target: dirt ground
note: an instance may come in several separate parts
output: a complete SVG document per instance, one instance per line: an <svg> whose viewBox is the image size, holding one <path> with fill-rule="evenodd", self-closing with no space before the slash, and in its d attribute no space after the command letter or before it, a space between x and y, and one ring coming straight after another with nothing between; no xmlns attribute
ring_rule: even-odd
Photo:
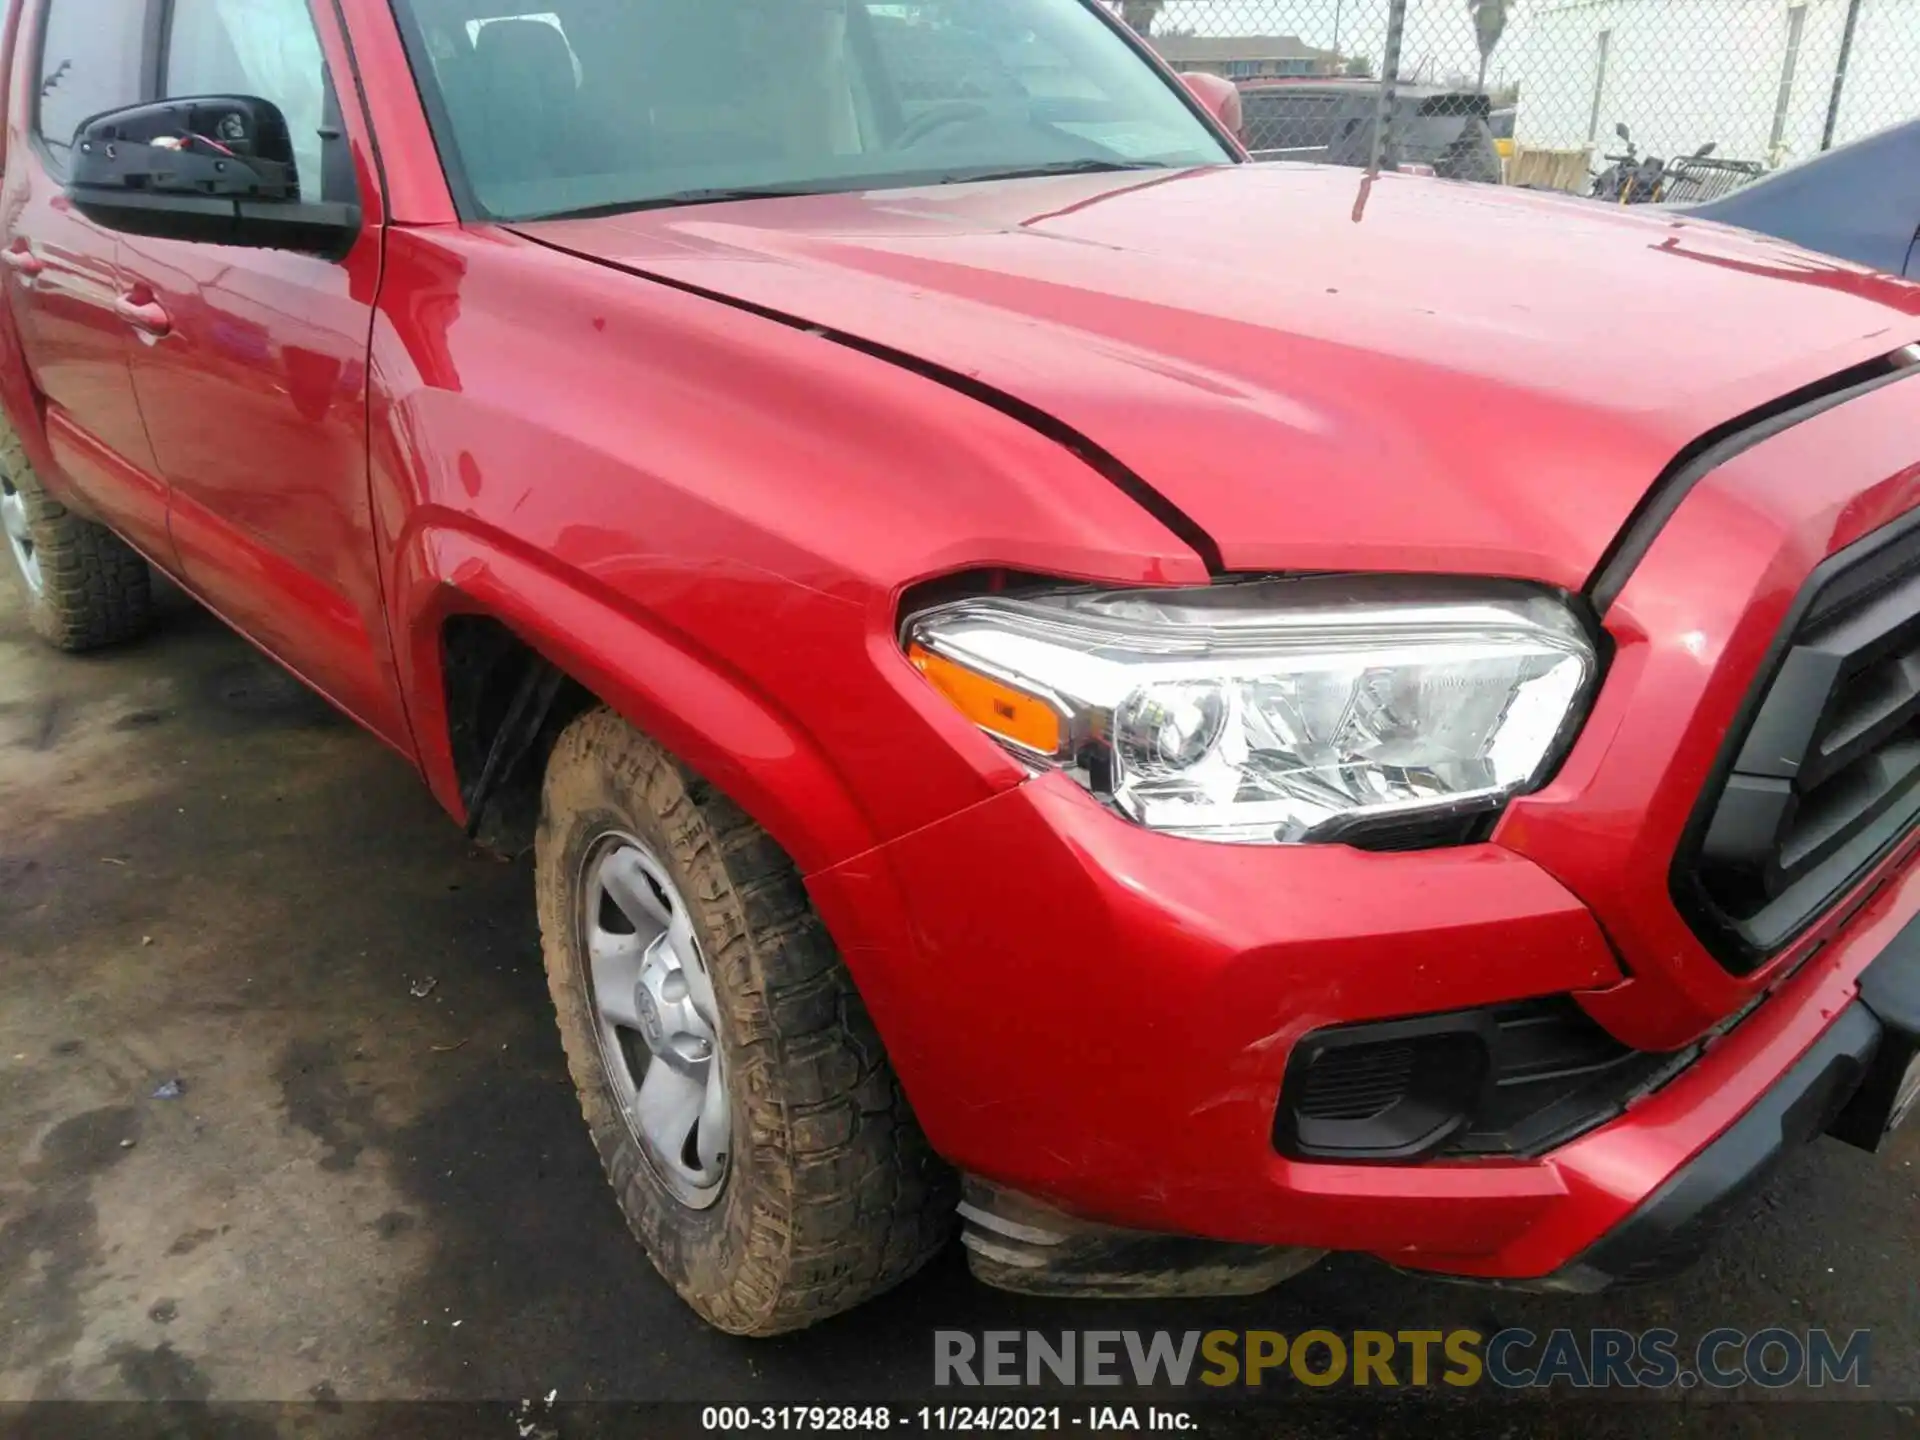
<svg viewBox="0 0 1920 1440"><path fill-rule="evenodd" d="M1872 1327L1876 1395L1920 1400L1920 1270L1915 1253L1920 1126L1878 1159L1826 1142L1797 1157L1712 1261L1678 1283L1609 1297L1555 1300L1412 1280L1364 1259L1332 1259L1281 1291L1253 1300L1126 1307L1017 1300L972 1285L956 1251L905 1290L841 1321L781 1342L741 1342L707 1331L679 1306L623 1230L580 1125L545 999L526 866L477 854L433 805L408 768L183 602L153 641L95 659L63 659L36 645L3 586L0 593L0 1403L57 1398L206 1401L525 1398L727 1401L919 1398L930 1381L933 1327L1404 1328L1669 1325L1693 1337L1715 1326ZM1633 1427L1664 1433L1681 1406L1633 1405ZM1911 1405L1874 1411L1874 1426L1913 1432Z"/></svg>

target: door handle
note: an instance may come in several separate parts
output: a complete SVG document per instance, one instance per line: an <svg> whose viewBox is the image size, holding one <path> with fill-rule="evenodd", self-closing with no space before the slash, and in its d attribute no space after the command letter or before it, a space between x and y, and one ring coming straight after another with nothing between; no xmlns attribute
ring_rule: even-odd
<svg viewBox="0 0 1920 1440"><path fill-rule="evenodd" d="M47 263L22 244L18 244L0 253L0 262L27 280L36 277L45 271Z"/></svg>
<svg viewBox="0 0 1920 1440"><path fill-rule="evenodd" d="M139 299L139 292L117 296L113 303L114 313L136 330L153 337L162 337L171 332L171 320L165 308L151 298Z"/></svg>

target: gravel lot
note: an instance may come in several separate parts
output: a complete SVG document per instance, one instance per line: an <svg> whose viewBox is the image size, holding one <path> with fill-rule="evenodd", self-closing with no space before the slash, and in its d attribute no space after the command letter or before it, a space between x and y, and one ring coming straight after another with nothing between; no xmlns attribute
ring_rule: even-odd
<svg viewBox="0 0 1920 1440"><path fill-rule="evenodd" d="M1873 1327L1875 1395L1896 1405L1738 1408L1690 1395L1655 1404L1490 1413L1454 1395L1440 1408L1319 1412L1348 1432L1570 1433L1819 1428L1825 1433L1913 1433L1920 1382L1916 1203L1920 1126L1878 1159L1827 1142L1796 1158L1712 1262L1670 1286L1600 1299L1548 1299L1416 1281L1359 1258L1330 1260L1281 1291L1253 1300L1126 1307L1021 1301L973 1286L956 1252L903 1291L847 1319L781 1342L738 1342L703 1329L659 1282L620 1224L580 1125L545 1001L526 866L475 853L437 810L406 767L183 602L151 643L78 661L38 649L0 586L0 1403L64 1398L241 1402L540 1398L741 1401L922 1398L931 1379L932 1328L1377 1328L1670 1326L1691 1337L1718 1325ZM1271 1433L1294 1425L1277 1413L1216 1427Z"/></svg>

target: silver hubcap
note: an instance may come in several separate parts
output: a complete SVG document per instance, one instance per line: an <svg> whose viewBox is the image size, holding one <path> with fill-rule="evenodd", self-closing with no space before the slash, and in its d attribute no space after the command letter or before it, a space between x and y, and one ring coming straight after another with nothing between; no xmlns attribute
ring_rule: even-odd
<svg viewBox="0 0 1920 1440"><path fill-rule="evenodd" d="M31 535L24 496L18 491L10 479L0 475L0 523L10 548L30 590L37 595L41 593L43 581L37 547Z"/></svg>
<svg viewBox="0 0 1920 1440"><path fill-rule="evenodd" d="M582 877L584 960L594 1002L602 1060L628 1127L669 1189L686 1205L703 1209L717 1200L727 1171L731 1120L712 982L686 906L664 867L645 845L628 835L614 833L590 849Z"/></svg>

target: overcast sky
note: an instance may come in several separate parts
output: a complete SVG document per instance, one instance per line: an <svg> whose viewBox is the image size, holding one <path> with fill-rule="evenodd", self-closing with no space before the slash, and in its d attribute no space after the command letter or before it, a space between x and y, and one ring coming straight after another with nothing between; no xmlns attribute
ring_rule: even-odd
<svg viewBox="0 0 1920 1440"><path fill-rule="evenodd" d="M1336 47L1346 54L1364 54L1374 59L1376 69L1384 49L1388 10L1387 0L1167 0L1158 26L1190 29L1201 34L1294 34L1310 45L1331 49ZM1408 0L1406 35L1403 45L1403 75L1425 66L1438 78L1450 73L1474 74L1479 59L1468 0ZM1490 65L1490 79L1500 78L1505 40ZM1509 22L1508 37L1513 34L1518 21Z"/></svg>

